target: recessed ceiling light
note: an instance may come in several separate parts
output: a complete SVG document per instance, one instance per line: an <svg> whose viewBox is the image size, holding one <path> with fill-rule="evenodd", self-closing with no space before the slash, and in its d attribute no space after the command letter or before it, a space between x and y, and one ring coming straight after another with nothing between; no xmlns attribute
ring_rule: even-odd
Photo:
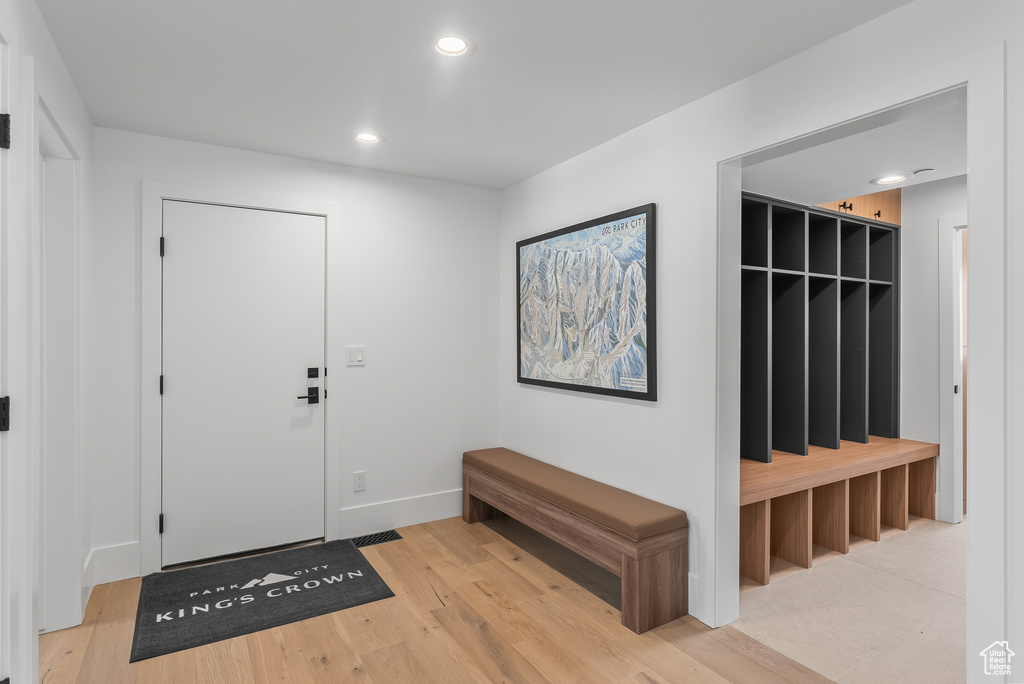
<svg viewBox="0 0 1024 684"><path fill-rule="evenodd" d="M897 184L906 181L910 175L906 174L893 174L877 178L871 180L870 183L878 185L886 185Z"/></svg>
<svg viewBox="0 0 1024 684"><path fill-rule="evenodd" d="M435 49L441 54L447 56L460 56L466 54L470 48L470 44L468 40L458 36L450 35L438 39L435 43Z"/></svg>
<svg viewBox="0 0 1024 684"><path fill-rule="evenodd" d="M377 134L367 132L356 134L356 139L361 142L366 143L375 143L383 141L383 137Z"/></svg>

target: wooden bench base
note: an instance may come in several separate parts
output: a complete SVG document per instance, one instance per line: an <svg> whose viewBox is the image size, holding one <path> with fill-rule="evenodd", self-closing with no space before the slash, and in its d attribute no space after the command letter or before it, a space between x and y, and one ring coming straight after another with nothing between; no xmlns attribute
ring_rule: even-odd
<svg viewBox="0 0 1024 684"><path fill-rule="evenodd" d="M472 523L508 515L620 577L622 590L622 624L638 634L686 615L688 610L688 556L687 551L688 529L680 529L637 542L543 499L528 491L472 466L463 464L463 520Z"/></svg>
<svg viewBox="0 0 1024 684"><path fill-rule="evenodd" d="M842 442L839 450L812 447L807 457L773 451L773 462L765 463L744 460L741 464L740 505L740 574L760 584L769 584L771 556L777 557L805 568L812 566L814 544L843 553L849 553L850 534L878 542L882 525L907 530L910 515L935 519L936 463L938 445L908 440L872 437L868 444Z"/></svg>

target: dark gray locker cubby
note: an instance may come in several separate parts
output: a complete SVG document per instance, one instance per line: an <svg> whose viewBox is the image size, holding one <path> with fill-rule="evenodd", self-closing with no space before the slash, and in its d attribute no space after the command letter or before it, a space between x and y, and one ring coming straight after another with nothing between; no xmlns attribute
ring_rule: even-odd
<svg viewBox="0 0 1024 684"><path fill-rule="evenodd" d="M839 411L839 329L837 325L839 304L839 281L834 278L811 277L809 281L808 358L808 406L809 410L808 441L812 445L838 449L840 438Z"/></svg>
<svg viewBox="0 0 1024 684"><path fill-rule="evenodd" d="M890 229L871 227L870 232L870 279L874 281L893 282L893 250L894 234Z"/></svg>
<svg viewBox="0 0 1024 684"><path fill-rule="evenodd" d="M867 275L866 265L867 247L867 228L864 224L850 222L845 220L840 223L841 239L840 257L841 261L841 275L845 277L865 279Z"/></svg>
<svg viewBox="0 0 1024 684"><path fill-rule="evenodd" d="M807 454L807 380L806 327L807 311L806 277L799 275L772 273L772 293L771 326L772 330L771 405L772 449L794 453Z"/></svg>
<svg viewBox="0 0 1024 684"><path fill-rule="evenodd" d="M834 217L810 214L808 223L809 257L809 273L837 276L838 244L838 220Z"/></svg>
<svg viewBox="0 0 1024 684"><path fill-rule="evenodd" d="M771 460L770 425L770 381L769 276L767 271L744 270L742 274L741 309L741 376L744 380L740 409L741 427L740 447L742 457L766 462Z"/></svg>
<svg viewBox="0 0 1024 684"><path fill-rule="evenodd" d="M898 287L899 227L745 193L742 202L741 373L741 456L770 463L773 450L807 455L809 445L838 448L840 440L868 442L868 435L899 437L899 292Z"/></svg>
<svg viewBox="0 0 1024 684"><path fill-rule="evenodd" d="M744 199L742 207L742 254L741 261L744 266L768 267L768 205L763 203Z"/></svg>
<svg viewBox="0 0 1024 684"><path fill-rule="evenodd" d="M773 270L784 270L798 272L806 272L805 254L806 216L805 212L784 206L771 205L771 224L770 229L772 248L772 260L770 265Z"/></svg>
<svg viewBox="0 0 1024 684"><path fill-rule="evenodd" d="M897 437L898 433L896 421L897 387L893 380L896 367L896 357L893 346L895 316L892 286L872 283L869 287L869 351L868 399L869 411L868 422L870 434L886 437Z"/></svg>
<svg viewBox="0 0 1024 684"><path fill-rule="evenodd" d="M840 406L840 439L865 443L868 438L868 388L867 285L863 282L841 281L840 343Z"/></svg>

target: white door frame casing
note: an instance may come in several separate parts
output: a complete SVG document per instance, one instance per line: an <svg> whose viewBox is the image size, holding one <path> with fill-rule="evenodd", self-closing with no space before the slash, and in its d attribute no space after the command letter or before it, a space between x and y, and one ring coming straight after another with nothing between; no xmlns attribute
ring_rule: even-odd
<svg viewBox="0 0 1024 684"><path fill-rule="evenodd" d="M90 588L84 578L83 547L89 531L82 526L88 517L83 509L87 504L80 439L79 330L79 267L80 161L46 104L40 99L37 112L41 166L40 203L40 341L38 352L41 373L40 382L40 540L39 598L41 622L37 627L48 632L80 624L84 615L86 594Z"/></svg>
<svg viewBox="0 0 1024 684"><path fill-rule="evenodd" d="M718 350L716 495L715 528L715 566L717 570L713 627L738 618L739 592L734 564L739 541L735 509L739 503L736 439L739 426L738 344L739 310L737 275L740 261L738 207L742 179L735 171L745 157L800 143L801 139L966 85L968 113L968 199L973 240L969 256L970 337L973 343L969 403L969 447L974 465L986 473L988 482L1009 482L1008 446L1015 442L1014 428L1007 420L1007 237L1005 45L1000 42L739 137L729 142L736 148L719 157L718 228ZM1014 531L1007 516L1008 497L1005 486L982 492L977 477L968 481L968 498L975 501L968 544L967 654L976 654L993 641L1017 637L1010 611L1014 600L1008 581L1013 560L1005 542Z"/></svg>
<svg viewBox="0 0 1024 684"><path fill-rule="evenodd" d="M956 524L963 520L963 481L962 416L963 386L960 356L960 323L962 260L961 242L963 229L967 227L967 213L939 217L938 225L939 353L940 417L940 454L938 460L937 514L939 519ZM959 386L959 390L954 394L953 386Z"/></svg>
<svg viewBox="0 0 1024 684"><path fill-rule="evenodd" d="M142 180L140 341L141 353L139 398L140 414L140 575L146 575L161 570L161 547L158 524L161 507L161 417L159 386L161 367L161 302L162 284L159 242L162 232L162 205L164 198L257 209L282 211L324 216L327 222L326 359L327 367L340 369L343 364L341 347L331 342L341 339L339 318L330 314L332 301L338 301L340 278L332 278L330 264L339 262L340 240L334 238L339 230L341 212L339 204L317 200ZM340 424L341 401L325 402L325 538L340 539L341 480L340 435L332 427Z"/></svg>
<svg viewBox="0 0 1024 684"><path fill-rule="evenodd" d="M0 609L0 672L16 681L38 681L38 631L34 604L38 582L36 545L39 531L39 388L36 358L39 348L39 298L42 286L39 274L39 155L36 107L38 101L34 59L13 48L0 35L0 52L3 56L0 103L20 125L14 132L11 149L3 151L0 164L3 187L3 205L0 211L0 236L3 240L0 269L0 361L4 368L0 393L11 396L15 407L11 432L3 433L3 458L0 464Z"/></svg>

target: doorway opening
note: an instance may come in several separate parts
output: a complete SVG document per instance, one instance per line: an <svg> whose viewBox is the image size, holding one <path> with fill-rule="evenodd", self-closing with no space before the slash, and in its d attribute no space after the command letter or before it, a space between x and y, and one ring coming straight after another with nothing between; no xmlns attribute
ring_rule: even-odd
<svg viewBox="0 0 1024 684"><path fill-rule="evenodd" d="M871 148L863 143L865 139L882 136L889 129L926 128L921 121L953 121L957 128L963 162L962 167L951 169L944 178L959 178L965 210L967 193L966 172L967 129L965 113L967 96L966 88L955 87L863 119L747 155L720 167L724 187L734 188L807 206L870 194L858 185L883 175L886 171L871 174L856 170L850 178L850 169L856 166L848 154L832 164L839 167L837 172L806 162L806 158L819 154L828 154L838 147L850 144L857 146L857 153L872 153ZM939 422L934 399L938 390L939 350L933 337L927 357L927 370L920 365L926 362L919 356L902 371L903 408L916 393L928 395L931 388L918 384L917 376L926 373L932 375L935 388L926 401L928 410L916 408L901 412L901 436L937 444ZM927 256L916 255L911 259L918 259L908 273L905 262L901 282L917 279L916 290L930 290L935 304L929 308L932 319L928 329L933 331L937 326L936 315L938 304L936 292L938 217L942 212L932 213ZM739 235L726 236L720 231L720 244L728 242L722 252L735 254L736 264L720 262L720 298L734 296L739 301L739 285L723 282L730 277L734 278L741 251ZM809 176L833 176L847 185L826 195L808 197ZM741 203L738 197L724 196L721 207L726 218L720 218L720 226L740 226ZM920 180L912 185L916 187L939 177L922 165L909 169L911 178L914 171L919 171ZM794 161L805 170L803 175L779 171L778 166L785 161ZM953 489L952 483L940 473L939 482L940 499L949 496ZM930 275L926 282L916 272L926 260ZM944 453L938 460L948 469L949 454ZM913 315L903 322L904 329L915 319ZM906 358L909 353L904 339L902 357ZM903 294L903 310L907 309L907 294ZM722 458L728 458L728 451L720 451ZM966 548L966 540L962 537L958 542ZM771 535L775 535L774 514ZM726 416L736 421L739 415ZM876 146L873 151L876 155L880 148ZM932 497L937 492L933 484ZM745 544L742 532L740 544ZM720 326L720 335L726 334Z"/></svg>

